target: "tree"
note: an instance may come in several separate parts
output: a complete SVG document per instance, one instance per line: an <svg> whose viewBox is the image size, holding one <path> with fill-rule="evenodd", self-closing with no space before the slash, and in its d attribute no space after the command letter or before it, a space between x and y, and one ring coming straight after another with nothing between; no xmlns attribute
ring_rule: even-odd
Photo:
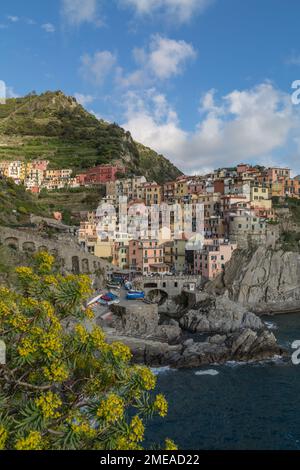
<svg viewBox="0 0 300 470"><path fill-rule="evenodd" d="M131 364L131 353L128 347L118 342L107 344L103 331L93 321L93 312L83 304L91 293L90 279L86 276L67 275L63 276L54 271L54 258L44 251L34 255L34 267L17 267L16 272L16 285L14 290L0 286L0 337L6 344L6 364L0 367L0 449L34 450L55 449L98 449L137 450L142 448L146 421L155 414L163 416L167 414L168 405L163 395L153 395L152 391L155 387L155 377L147 367ZM165 447L169 450L177 448L168 438Z"/></svg>

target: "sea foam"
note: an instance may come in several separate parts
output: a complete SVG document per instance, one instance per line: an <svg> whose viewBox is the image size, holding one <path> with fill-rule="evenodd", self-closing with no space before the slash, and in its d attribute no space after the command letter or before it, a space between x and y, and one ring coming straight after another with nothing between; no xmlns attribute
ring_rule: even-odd
<svg viewBox="0 0 300 470"><path fill-rule="evenodd" d="M203 370L195 372L195 375L199 376L208 375L214 376L219 374L219 372L213 369L208 369L210 370Z"/></svg>
<svg viewBox="0 0 300 470"><path fill-rule="evenodd" d="M176 371L177 370L168 366L163 366L165 367L151 368L151 370L154 375L158 375L167 373Z"/></svg>

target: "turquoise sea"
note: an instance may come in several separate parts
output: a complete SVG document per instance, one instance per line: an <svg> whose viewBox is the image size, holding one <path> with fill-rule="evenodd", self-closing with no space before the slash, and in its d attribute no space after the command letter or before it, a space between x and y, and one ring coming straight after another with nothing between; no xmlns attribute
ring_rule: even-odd
<svg viewBox="0 0 300 470"><path fill-rule="evenodd" d="M165 394L169 403L169 416L164 419L157 419L148 425L148 442L162 442L165 436L172 438L181 449L207 450L282 449L300 449L300 366L293 365L290 359L275 358L272 362L253 364L230 363L220 366L212 365L194 370L181 370L157 369L159 391ZM292 353L291 344L294 340L300 340L300 313L265 318L280 344Z"/></svg>

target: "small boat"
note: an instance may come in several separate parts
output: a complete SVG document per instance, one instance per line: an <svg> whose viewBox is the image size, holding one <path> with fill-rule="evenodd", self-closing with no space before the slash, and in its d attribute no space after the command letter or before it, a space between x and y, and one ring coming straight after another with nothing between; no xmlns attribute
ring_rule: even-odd
<svg viewBox="0 0 300 470"><path fill-rule="evenodd" d="M128 301L129 300L143 300L145 297L145 293L142 291L132 291L132 290L128 292L126 297Z"/></svg>
<svg viewBox="0 0 300 470"><path fill-rule="evenodd" d="M117 295L116 295L111 292L106 293L108 294L102 295L97 302L103 305L107 305L118 304L120 301Z"/></svg>
<svg viewBox="0 0 300 470"><path fill-rule="evenodd" d="M96 303L97 303L99 299L100 299L103 294L98 294L97 296L93 298L89 301L88 300L87 307L91 306Z"/></svg>
<svg viewBox="0 0 300 470"><path fill-rule="evenodd" d="M128 281L125 283L125 289L129 291L132 290L132 283Z"/></svg>
<svg viewBox="0 0 300 470"><path fill-rule="evenodd" d="M120 285L118 284L112 283L108 283L106 284L107 288L112 289L120 289Z"/></svg>

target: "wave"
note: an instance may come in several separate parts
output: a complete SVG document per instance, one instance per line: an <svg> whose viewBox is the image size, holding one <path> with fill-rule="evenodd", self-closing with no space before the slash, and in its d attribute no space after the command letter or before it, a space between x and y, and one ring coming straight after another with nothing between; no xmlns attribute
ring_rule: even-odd
<svg viewBox="0 0 300 470"><path fill-rule="evenodd" d="M277 330L278 328L277 324L274 323L269 321L266 321L264 322L268 329L271 330Z"/></svg>
<svg viewBox="0 0 300 470"><path fill-rule="evenodd" d="M200 376L206 375L215 376L219 374L219 372L213 369L208 369L210 370L203 370L195 372L195 375Z"/></svg>
<svg viewBox="0 0 300 470"><path fill-rule="evenodd" d="M233 361L227 361L225 364L225 366L234 367L240 366L249 365L249 362L243 361L237 361L231 360Z"/></svg>
<svg viewBox="0 0 300 470"><path fill-rule="evenodd" d="M158 375L176 371L176 369L172 368L169 366L163 366L165 367L150 368L152 372L154 375Z"/></svg>

